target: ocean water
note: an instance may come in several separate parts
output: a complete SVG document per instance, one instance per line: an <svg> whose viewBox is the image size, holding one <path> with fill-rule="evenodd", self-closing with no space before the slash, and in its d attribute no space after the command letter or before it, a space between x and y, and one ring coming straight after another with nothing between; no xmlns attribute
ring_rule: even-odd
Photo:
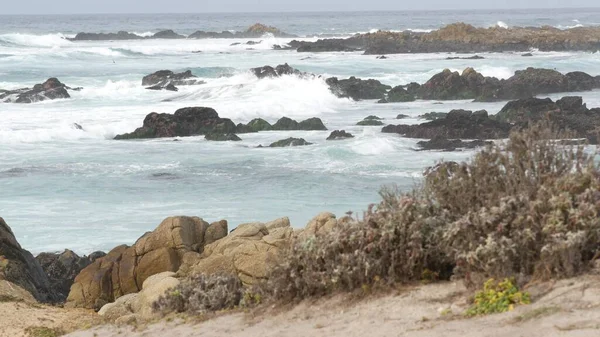
<svg viewBox="0 0 600 337"><path fill-rule="evenodd" d="M380 133L380 127L361 127L354 125L368 115L379 115L388 123L399 123L394 117L400 113L412 116L401 123L419 123L418 115L431 111L446 112L454 108L487 109L491 114L499 111L505 102L490 103L421 101L384 105L369 101L356 102L332 96L322 79L302 79L291 76L274 79L259 80L249 73L248 68L286 63L300 70L329 76L374 78L391 85L425 81L445 68L461 71L470 66L488 76L506 78L528 66L554 68L563 72L579 70L600 76L600 53L536 53L527 59L515 53L483 54L484 60L446 60L449 54L390 55L385 61L354 53L302 53L271 50L272 44L283 44L291 40L264 37L259 45L247 46L244 40L170 40L71 42L63 38L81 32L111 32L123 30L145 34L168 28L187 35L196 30L241 30L258 21L311 40L318 34L346 35L379 29L428 31L456 21L465 21L478 26L532 26L551 25L562 28L600 24L599 9L572 10L432 12L298 13L36 16L0 16L0 89L27 87L53 76L72 87L84 87L80 92L71 92L72 98L24 105L0 103L0 215L11 225L21 245L35 253L69 248L84 254L98 249L107 250L121 243L131 244L145 232L153 229L168 215L197 215L210 222L227 218L231 228L245 222L270 220L287 215L297 228L322 211L330 211L340 216L349 210L359 214L378 199L378 189L391 184L405 191L419 183L424 169L439 160L464 160L474 152L414 152L418 140ZM237 123L261 117L272 122L283 116L299 119L321 117L330 132L265 132L241 135L243 142L229 143L206 142L202 137L132 141L112 141L114 135L135 130L149 112L171 112L186 106L208 106ZM182 87L177 93L148 91L141 86L141 77L161 69L189 70L206 81L205 85ZM254 148L290 136L302 137L316 145L298 148L268 149ZM350 140L326 143L325 139L334 129L344 129L357 136ZM581 93L589 107L600 106L600 91ZM73 128L73 122L83 126L84 131Z"/></svg>

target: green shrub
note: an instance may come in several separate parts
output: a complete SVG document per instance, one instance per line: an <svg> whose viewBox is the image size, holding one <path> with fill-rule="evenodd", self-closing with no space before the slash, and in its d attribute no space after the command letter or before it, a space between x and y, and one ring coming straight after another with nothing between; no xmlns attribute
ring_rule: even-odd
<svg viewBox="0 0 600 337"><path fill-rule="evenodd" d="M484 315L512 311L516 305L530 304L530 297L528 293L519 291L513 280L507 279L501 282L498 282L493 279L489 279L484 285L484 289L476 293L473 305L467 310L466 315L471 316Z"/></svg>
<svg viewBox="0 0 600 337"><path fill-rule="evenodd" d="M29 327L25 329L25 333L30 337L56 337L61 336L65 334L65 332L60 329L56 328L40 327Z"/></svg>

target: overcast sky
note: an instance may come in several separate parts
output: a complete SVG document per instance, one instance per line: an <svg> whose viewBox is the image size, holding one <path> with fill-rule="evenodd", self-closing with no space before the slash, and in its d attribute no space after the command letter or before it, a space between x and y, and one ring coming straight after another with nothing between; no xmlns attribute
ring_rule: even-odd
<svg viewBox="0 0 600 337"><path fill-rule="evenodd" d="M497 0L493 1L483 0L408 0L263 0L127 0L34 0L20 1L2 0L10 3L2 7L0 14L59 14L92 13L168 13L237 12L318 11L330 11L385 10L468 9L530 8L596 7L600 5L599 0Z"/></svg>

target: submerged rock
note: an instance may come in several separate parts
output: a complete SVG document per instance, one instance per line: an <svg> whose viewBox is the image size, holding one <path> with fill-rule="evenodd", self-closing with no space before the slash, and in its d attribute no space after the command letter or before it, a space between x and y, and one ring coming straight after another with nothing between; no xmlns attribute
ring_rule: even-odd
<svg viewBox="0 0 600 337"><path fill-rule="evenodd" d="M350 133L349 133L344 130L335 130L330 134L326 140L341 140L350 138L354 138L354 136Z"/></svg>
<svg viewBox="0 0 600 337"><path fill-rule="evenodd" d="M175 33L173 30L165 30L155 33L152 37L152 38L157 39L184 39L187 37L186 36Z"/></svg>
<svg viewBox="0 0 600 337"><path fill-rule="evenodd" d="M32 88L26 88L14 90L0 90L0 101L7 103L33 103L48 100L71 98L68 92L69 87L62 83L56 78L50 78L41 84L37 84Z"/></svg>
<svg viewBox="0 0 600 337"><path fill-rule="evenodd" d="M209 141L241 141L242 139L235 134L233 133L224 134L218 133L210 133L206 135L205 134L205 139Z"/></svg>
<svg viewBox="0 0 600 337"><path fill-rule="evenodd" d="M372 79L364 80L354 77L347 79L339 80L337 77L327 78L326 82L329 86L331 91L337 96L341 98L352 98L353 100L372 99L383 99L386 93L391 87L380 83L380 81Z"/></svg>
<svg viewBox="0 0 600 337"><path fill-rule="evenodd" d="M377 116L371 115L372 116L365 117L363 120L363 121L358 122L357 125L362 126L379 126L384 124L384 123L380 121L383 119Z"/></svg>
<svg viewBox="0 0 600 337"><path fill-rule="evenodd" d="M163 90L178 91L177 86L194 85L205 84L205 82L196 78L190 70L180 73L175 73L169 70L161 70L143 77L141 84L151 90Z"/></svg>
<svg viewBox="0 0 600 337"><path fill-rule="evenodd" d="M270 144L269 147L285 147L296 146L300 146L313 145L302 138L295 138L289 137L291 138L284 139Z"/></svg>
<svg viewBox="0 0 600 337"><path fill-rule="evenodd" d="M218 114L214 109L205 107L189 107L177 110L174 114L158 113L154 112L147 115L144 120L143 126L130 133L118 135L113 139L119 140L170 137L182 137L198 135L205 135L211 133L220 133L224 134L236 132L236 125L230 119L224 118L220 118Z"/></svg>

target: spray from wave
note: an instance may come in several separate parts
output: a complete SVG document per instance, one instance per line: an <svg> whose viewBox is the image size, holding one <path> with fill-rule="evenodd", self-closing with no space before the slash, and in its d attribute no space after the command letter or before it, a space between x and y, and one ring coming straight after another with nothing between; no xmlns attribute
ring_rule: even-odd
<svg viewBox="0 0 600 337"><path fill-rule="evenodd" d="M41 35L14 33L0 35L0 46L15 47L42 47L51 48L55 47L68 46L73 44L71 41L67 40L67 36L60 33Z"/></svg>

